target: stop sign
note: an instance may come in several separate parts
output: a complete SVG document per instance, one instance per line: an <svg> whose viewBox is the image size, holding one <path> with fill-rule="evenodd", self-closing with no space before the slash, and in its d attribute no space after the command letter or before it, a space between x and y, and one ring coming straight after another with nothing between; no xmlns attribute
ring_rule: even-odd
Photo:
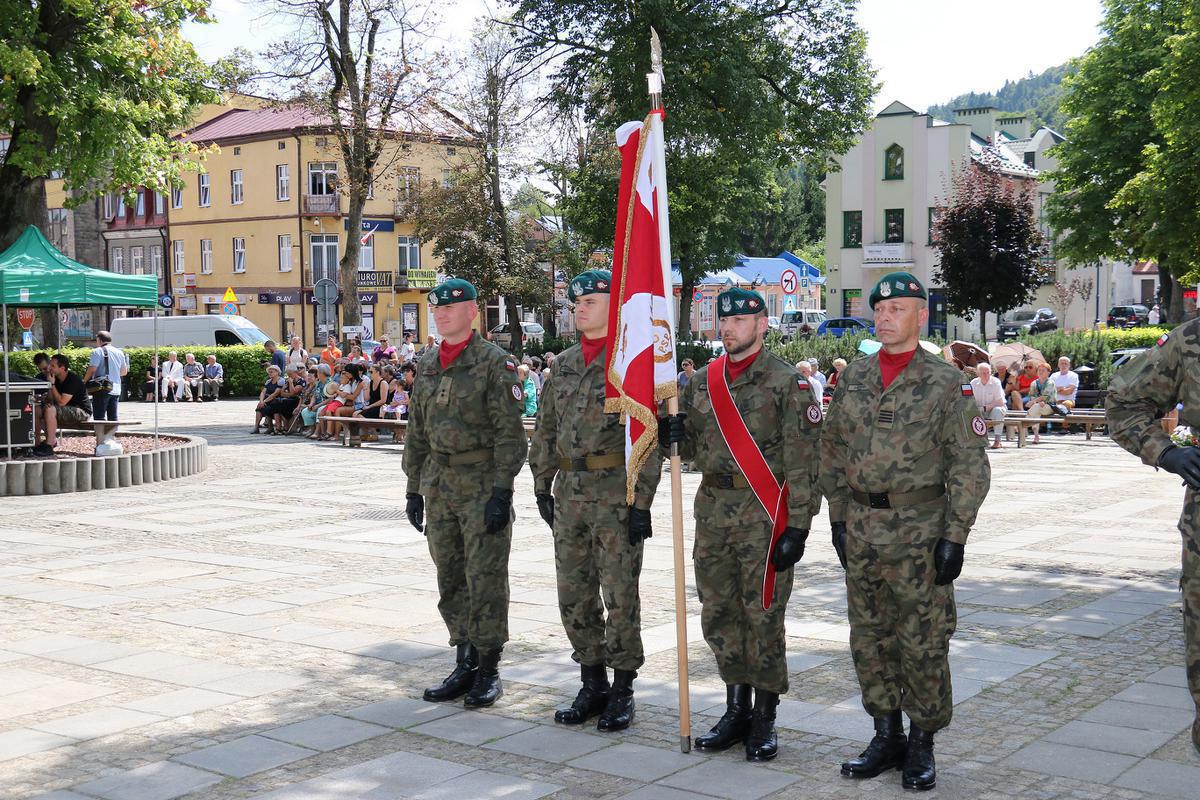
<svg viewBox="0 0 1200 800"><path fill-rule="evenodd" d="M25 330L30 330L34 322L35 314L33 308L18 308L16 313L19 325Z"/></svg>

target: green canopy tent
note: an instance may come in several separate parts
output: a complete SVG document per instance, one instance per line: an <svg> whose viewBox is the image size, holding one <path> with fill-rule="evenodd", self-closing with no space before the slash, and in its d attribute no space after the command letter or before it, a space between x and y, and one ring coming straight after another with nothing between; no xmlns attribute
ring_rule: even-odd
<svg viewBox="0 0 1200 800"><path fill-rule="evenodd" d="M12 245L0 255L0 311L3 317L5 396L9 394L8 306L59 308L66 306L120 305L125 306L157 307L158 291L158 277L151 275L141 276L116 274L93 268L69 258L54 247L35 226L30 225ZM11 420L6 414L5 445L11 453Z"/></svg>

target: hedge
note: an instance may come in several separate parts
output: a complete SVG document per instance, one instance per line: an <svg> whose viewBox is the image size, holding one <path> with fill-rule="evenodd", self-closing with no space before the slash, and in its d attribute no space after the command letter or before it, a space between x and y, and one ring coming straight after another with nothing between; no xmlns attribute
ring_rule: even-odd
<svg viewBox="0 0 1200 800"><path fill-rule="evenodd" d="M1102 329L1100 333L1105 339L1112 350L1153 346L1163 334L1169 332L1169 327L1159 326L1153 327L1144 326L1125 329L1115 328Z"/></svg>
<svg viewBox="0 0 1200 800"><path fill-rule="evenodd" d="M269 359L266 349L261 346L244 346L237 346L176 348L182 362L186 353L194 354L198 363L204 364L209 353L215 354L224 371L223 393L232 396L257 396L265 382L266 374L260 363ZM135 393L145 379L154 350L147 347L122 348L130 361L128 381L130 386L135 387ZM36 375L32 360L35 353L31 351L13 351L9 355L11 371L28 375ZM71 360L70 369L82 376L87 368L92 348L71 348L61 350ZM159 350L161 360L166 360L169 350L164 348Z"/></svg>

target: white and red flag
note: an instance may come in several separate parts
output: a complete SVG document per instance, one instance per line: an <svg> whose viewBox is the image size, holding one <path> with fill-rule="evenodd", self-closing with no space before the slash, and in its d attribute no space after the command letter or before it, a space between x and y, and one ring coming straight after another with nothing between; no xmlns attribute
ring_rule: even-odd
<svg viewBox="0 0 1200 800"><path fill-rule="evenodd" d="M627 502L632 505L637 476L658 443L658 402L677 394L672 308L670 304L669 240L661 122L652 115L644 122L629 121L617 129L616 139L621 158L607 350L608 355L605 412L622 414L626 422Z"/></svg>

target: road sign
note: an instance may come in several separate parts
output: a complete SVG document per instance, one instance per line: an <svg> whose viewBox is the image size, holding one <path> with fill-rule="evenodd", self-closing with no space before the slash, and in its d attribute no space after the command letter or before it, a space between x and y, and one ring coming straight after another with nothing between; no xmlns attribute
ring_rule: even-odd
<svg viewBox="0 0 1200 800"><path fill-rule="evenodd" d="M197 277L195 273L186 273L183 275L184 281L184 287L195 287L197 284Z"/></svg>
<svg viewBox="0 0 1200 800"><path fill-rule="evenodd" d="M22 334L22 346L26 348L33 348L33 339L31 331L26 330Z"/></svg>
<svg viewBox="0 0 1200 800"><path fill-rule="evenodd" d="M692 298L693 302L699 302L704 300L704 295L702 289L694 289Z"/></svg>
<svg viewBox="0 0 1200 800"><path fill-rule="evenodd" d="M164 294L159 297L159 303L162 307L167 309L171 308L174 304L174 299L172 295L168 294Z"/></svg>
<svg viewBox="0 0 1200 800"><path fill-rule="evenodd" d="M801 278L800 287L807 290L809 288L810 280L807 274Z"/></svg>
<svg viewBox="0 0 1200 800"><path fill-rule="evenodd" d="M239 302L237 297L232 288L233 287L228 287L223 297L223 303L229 304L230 303L236 304Z"/></svg>
<svg viewBox="0 0 1200 800"><path fill-rule="evenodd" d="M358 336L365 335L366 330L365 326L357 325L344 325L341 330L343 335Z"/></svg>
<svg viewBox="0 0 1200 800"><path fill-rule="evenodd" d="M785 296L785 306L784 304L785 311L795 310L797 306L797 299L795 295L790 294Z"/></svg>
<svg viewBox="0 0 1200 800"><path fill-rule="evenodd" d="M16 313L18 322L23 330L28 331L32 328L35 317L34 309L30 308L18 308Z"/></svg>
<svg viewBox="0 0 1200 800"><path fill-rule="evenodd" d="M178 296L182 296L187 295L188 291L187 287L174 287L172 291L174 295Z"/></svg>
<svg viewBox="0 0 1200 800"><path fill-rule="evenodd" d="M234 302L225 302L222 306L222 314L232 316L238 314L238 305Z"/></svg>
<svg viewBox="0 0 1200 800"><path fill-rule="evenodd" d="M338 288L335 282L326 278L322 278L314 283L314 296L317 303L323 305L329 305L336 302L338 295Z"/></svg>
<svg viewBox="0 0 1200 800"><path fill-rule="evenodd" d="M782 273L780 281L782 290L786 295L795 294L798 281L796 272L791 269L787 269Z"/></svg>

